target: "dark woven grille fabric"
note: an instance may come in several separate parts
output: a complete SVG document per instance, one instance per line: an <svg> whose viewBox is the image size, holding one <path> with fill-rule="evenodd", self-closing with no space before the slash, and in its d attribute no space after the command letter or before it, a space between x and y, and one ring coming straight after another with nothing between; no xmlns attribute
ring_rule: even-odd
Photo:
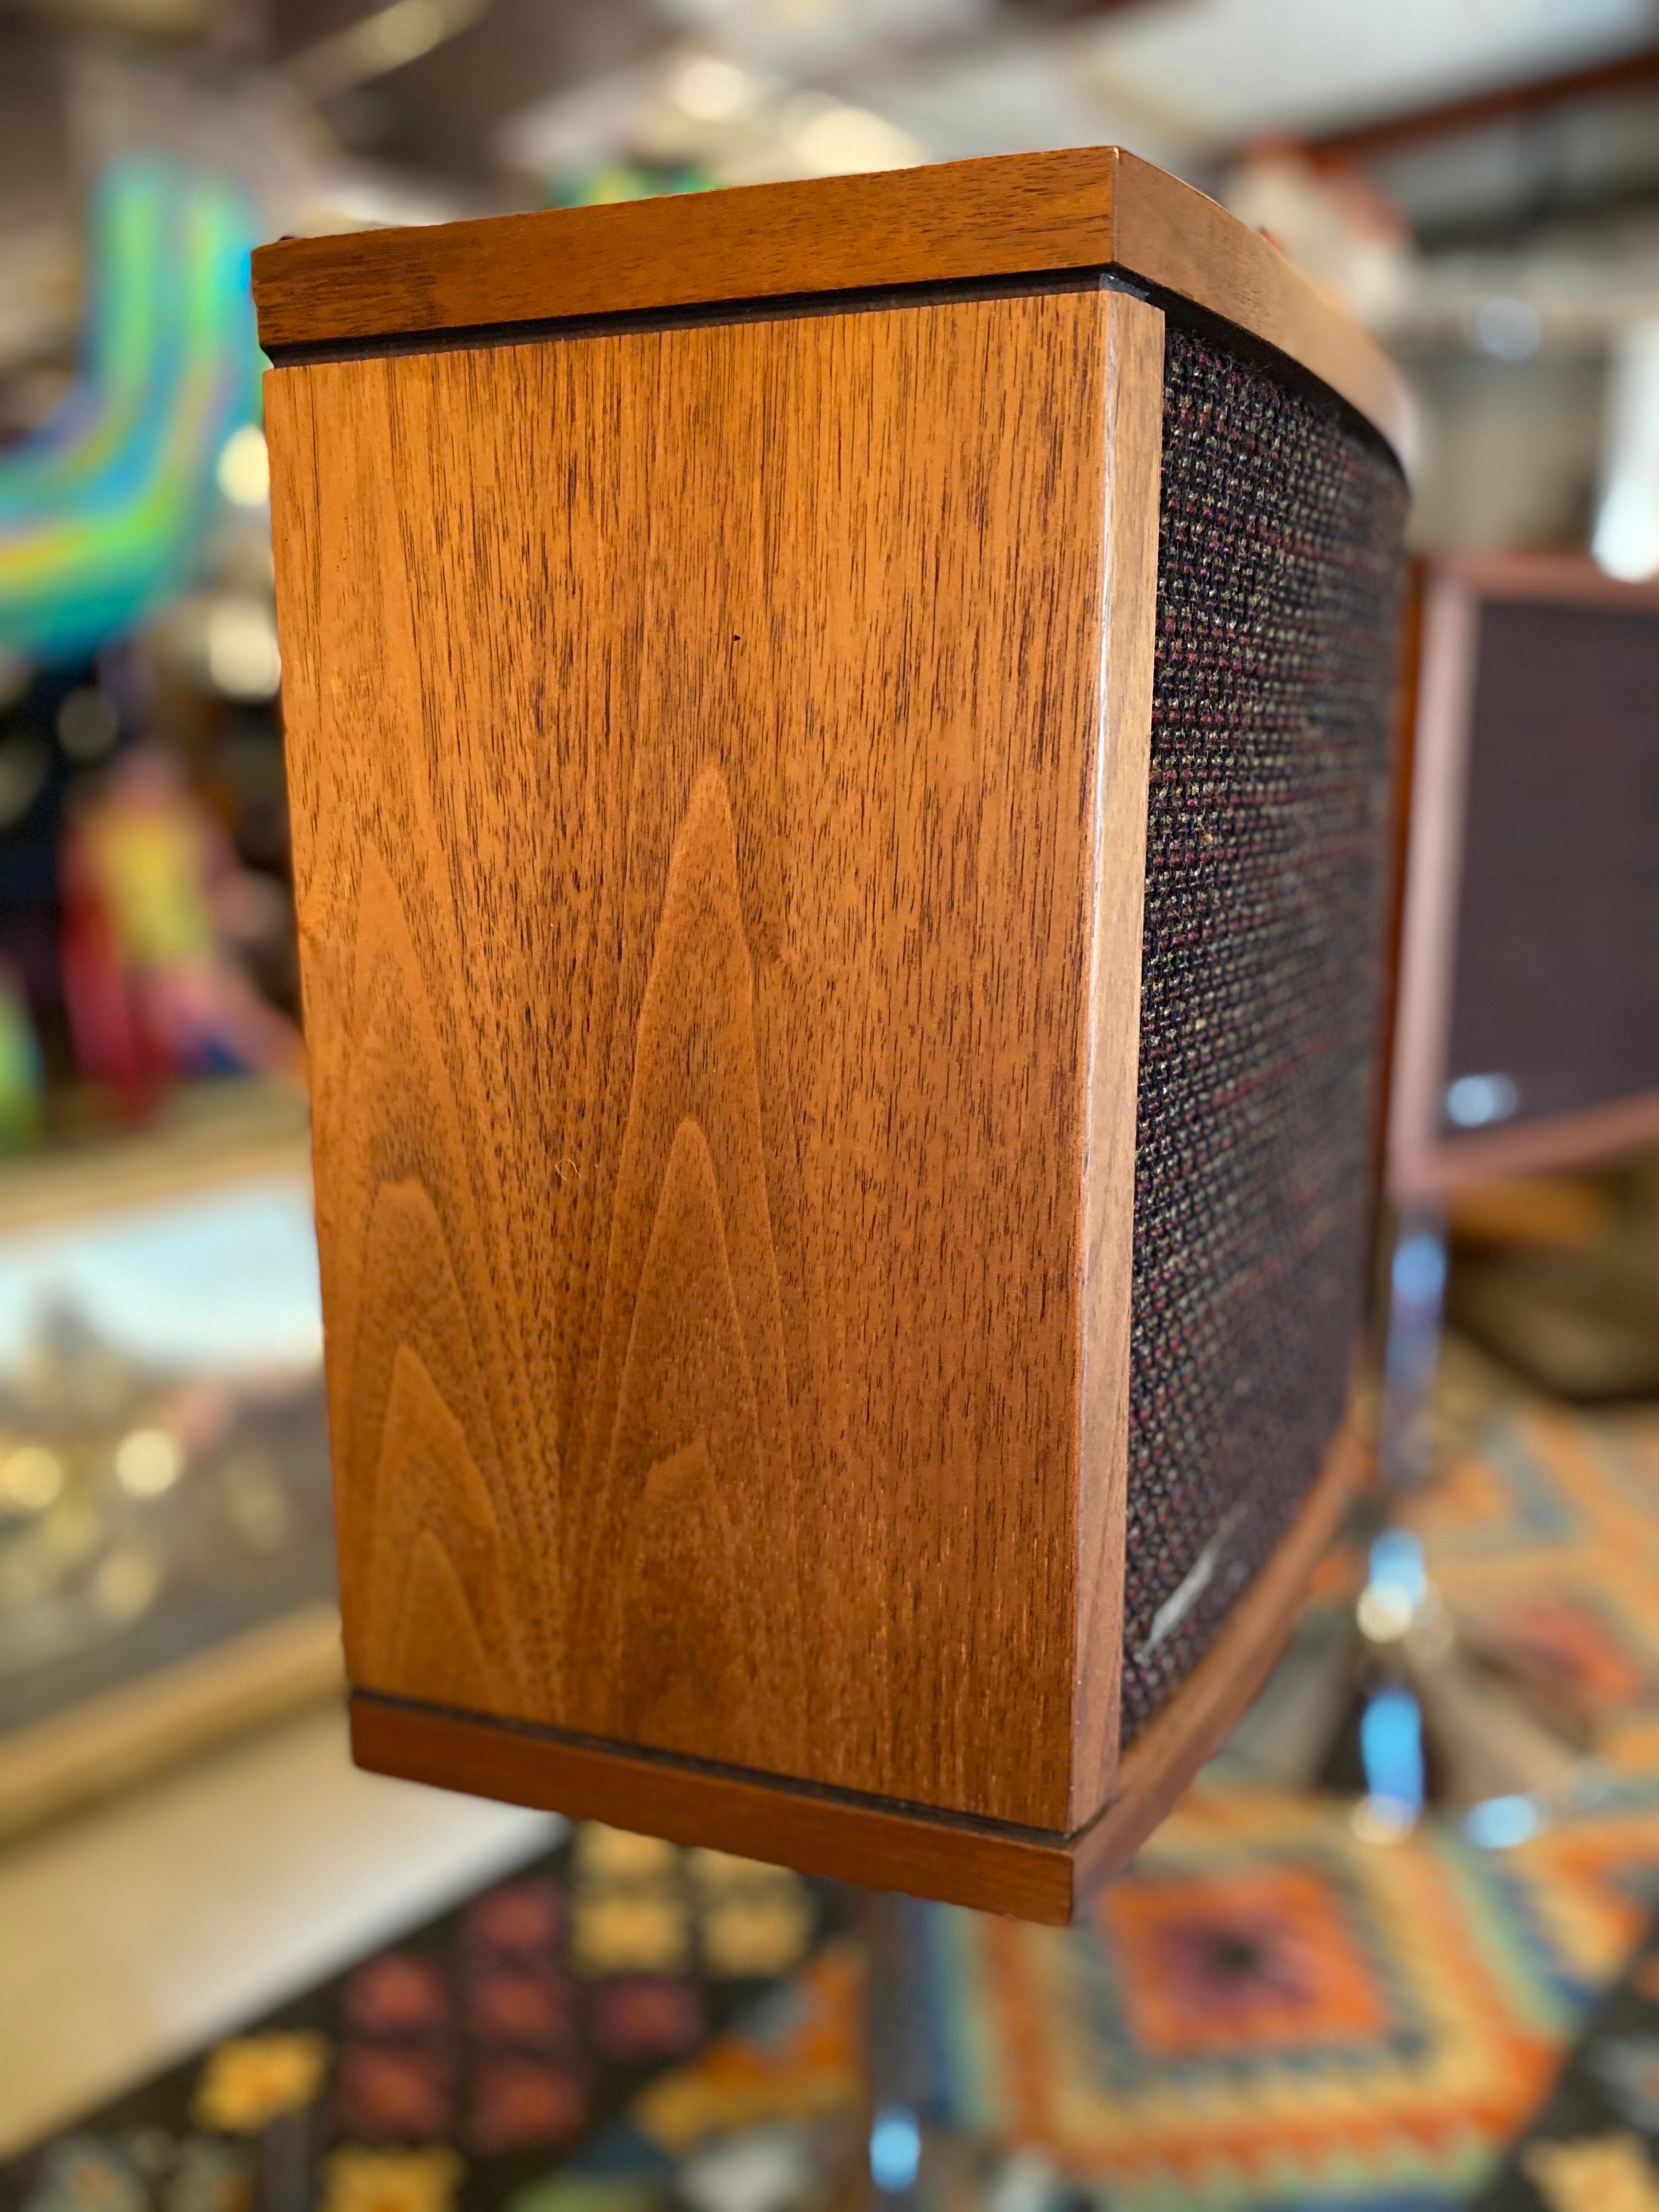
<svg viewBox="0 0 1659 2212"><path fill-rule="evenodd" d="M1338 1419L1363 1294L1386 859L1387 755L1405 493L1395 468L1339 410L1171 324L1169 330L1137 1143L1123 1721L1127 1741L1194 1663L1289 1523Z"/></svg>

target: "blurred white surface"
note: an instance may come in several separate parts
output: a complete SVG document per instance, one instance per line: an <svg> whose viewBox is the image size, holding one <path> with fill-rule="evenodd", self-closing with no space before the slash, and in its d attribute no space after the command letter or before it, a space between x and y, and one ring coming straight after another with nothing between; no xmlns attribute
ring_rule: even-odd
<svg viewBox="0 0 1659 2212"><path fill-rule="evenodd" d="M1320 131L1592 64L1636 49L1653 33L1654 0L1353 0L1334 8L1326 0L1179 0L1179 4L1109 11L1085 33L1099 88L1186 130L1194 142L1224 148L1262 131Z"/></svg>
<svg viewBox="0 0 1659 2212"><path fill-rule="evenodd" d="M1638 321L1620 334L1613 353L1605 419L1603 477L1593 542L1595 558L1610 574L1627 581L1644 581L1659 575L1659 318Z"/></svg>
<svg viewBox="0 0 1659 2212"><path fill-rule="evenodd" d="M251 2018L551 1844L562 1829L556 1818L357 1772L349 1764L343 1711L333 1707L258 1738L0 1855L0 2158Z"/></svg>
<svg viewBox="0 0 1659 2212"><path fill-rule="evenodd" d="M297 1177L272 1177L19 1235L0 1243L0 1364L21 1353L44 1308L66 1302L101 1336L136 1359L195 1372L258 1364L303 1365L321 1357L321 1315L315 1239L308 1186Z"/></svg>

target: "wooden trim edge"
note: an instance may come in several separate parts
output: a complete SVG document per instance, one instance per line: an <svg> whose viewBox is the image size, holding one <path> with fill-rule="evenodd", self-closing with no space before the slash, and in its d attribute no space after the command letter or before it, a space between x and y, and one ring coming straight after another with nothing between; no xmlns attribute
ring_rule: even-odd
<svg viewBox="0 0 1659 2212"><path fill-rule="evenodd" d="M1311 1573L1337 1533L1347 1504L1369 1469L1371 1456L1350 1411L1327 1450L1320 1472L1288 1532L1198 1666L1123 1755L1116 1796L1100 1818L1079 1837L1073 1857L1073 1911L1080 1916L1097 1891L1123 1868L1176 1802L1203 1763L1214 1754L1257 1692L1285 1646Z"/></svg>
<svg viewBox="0 0 1659 2212"><path fill-rule="evenodd" d="M649 1832L684 1845L707 1845L743 1856L774 1856L802 1871L1060 1925L1070 1917L1071 1850L1063 1836L1048 1842L1003 1832L969 1821L933 1820L898 1808L812 1795L783 1782L710 1772L625 1751L602 1747L355 1691L350 1702L352 1755L359 1766L435 1786Z"/></svg>
<svg viewBox="0 0 1659 2212"><path fill-rule="evenodd" d="M10 1732L0 1742L0 1840L6 1841L222 1742L337 1695L343 1685L338 1612L331 1603L317 1601L269 1620Z"/></svg>
<svg viewBox="0 0 1659 2212"><path fill-rule="evenodd" d="M1204 193L1146 161L1122 153L1111 265L1218 318L1271 348L1336 393L1382 437L1408 477L1414 472L1420 442L1417 409L1404 376L1389 356L1266 235L1249 228Z"/></svg>
<svg viewBox="0 0 1659 2212"><path fill-rule="evenodd" d="M1130 1379L1136 1114L1160 505L1165 318L1157 308L1122 295L1108 295L1102 645L1091 864L1092 922L1085 1048L1086 1106L1080 1172L1083 1279L1075 1556L1070 1826L1085 1820L1109 1798L1115 1781L1121 1712Z"/></svg>
<svg viewBox="0 0 1659 2212"><path fill-rule="evenodd" d="M1540 551L1438 555L1434 559L1431 573L1435 580L1449 580L1480 602L1592 605L1636 614L1659 611L1659 577L1632 580L1613 577L1585 553Z"/></svg>
<svg viewBox="0 0 1659 2212"><path fill-rule="evenodd" d="M1390 1190L1400 1188L1401 1163L1431 1148L1439 1128L1453 980L1449 949L1455 940L1461 881L1470 712L1476 673L1478 602L1462 576L1450 569L1432 572L1425 582L1422 613L1400 968L1389 1111L1388 1179Z"/></svg>
<svg viewBox="0 0 1659 2212"><path fill-rule="evenodd" d="M1054 1925L1066 1924L1107 1879L1122 1868L1221 1742L1256 1691L1288 1637L1307 1580L1332 1538L1368 1459L1352 1418L1337 1432L1295 1522L1203 1661L1124 1757L1116 1795L1090 1825L1068 1835L1022 1835L974 1820L810 1793L783 1781L693 1769L665 1759L354 1690L349 1705L353 1757L361 1767L430 1785L651 1832L685 1845L708 1845L749 1856L764 1852L805 1872Z"/></svg>

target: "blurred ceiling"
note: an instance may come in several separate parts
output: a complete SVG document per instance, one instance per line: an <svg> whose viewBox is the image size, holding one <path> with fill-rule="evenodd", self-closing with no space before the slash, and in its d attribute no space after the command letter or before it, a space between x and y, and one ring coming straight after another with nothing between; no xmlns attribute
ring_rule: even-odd
<svg viewBox="0 0 1659 2212"><path fill-rule="evenodd" d="M1417 368L1433 456L1418 509L1424 543L1577 542L1586 535L1602 435L1599 394L1631 331L1659 325L1659 0L0 0L0 442L46 418L73 374L82 323L80 214L92 175L119 153L153 147L240 182L265 234L438 220L511 207L1085 143L1120 143L1224 198Z"/></svg>
<svg viewBox="0 0 1659 2212"><path fill-rule="evenodd" d="M1656 0L1123 0L1080 11L1067 0L494 0L471 28L360 94L348 124L400 157L487 172L503 138L523 155L532 116L556 131L567 100L591 116L607 89L623 99L658 54L689 43L769 82L828 93L884 118L934 159L1114 138L1192 174L1262 135L1324 134L1622 60L1659 39ZM351 20L349 0L273 0L273 46L285 54Z"/></svg>
<svg viewBox="0 0 1659 2212"><path fill-rule="evenodd" d="M149 130L245 171L276 225L308 224L325 170L347 221L405 220L560 198L567 180L609 162L641 162L725 182L1113 140L1217 190L1243 149L1297 140L1328 170L1361 177L1428 249L1505 250L1577 225L1632 225L1642 245L1659 207L1659 0L0 0L0 191L9 230L61 220L64 160L72 177L108 139ZM67 145L41 150L44 81L55 67L66 87Z"/></svg>

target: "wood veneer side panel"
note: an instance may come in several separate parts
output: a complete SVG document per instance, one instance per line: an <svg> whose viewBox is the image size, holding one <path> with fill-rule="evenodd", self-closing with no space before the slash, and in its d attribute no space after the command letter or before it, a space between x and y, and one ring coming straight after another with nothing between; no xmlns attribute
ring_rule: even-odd
<svg viewBox="0 0 1659 2212"><path fill-rule="evenodd" d="M317 486L319 470L308 379L304 370L270 370L263 377L263 408L270 463L270 499L278 631L282 658L282 707L296 877L303 880L309 871L315 794L305 780L312 764L319 708L317 659L317 627L321 591L317 540Z"/></svg>
<svg viewBox="0 0 1659 2212"><path fill-rule="evenodd" d="M401 392L392 365L372 362L348 370L277 369L268 380L297 915L312 1091L314 1172L345 1654L353 1680L388 1668L410 1686L460 1703L494 1698L534 1708L559 1695L563 1561L556 1527L559 1451L548 1349L511 1285L545 1206L540 1174L521 1180L489 1139L489 1101L499 1095L511 1011L487 980L501 945L524 944L537 882L540 790L521 750L501 747L432 679L456 641L434 631L428 604L434 561L419 540L447 428L430 394Z"/></svg>
<svg viewBox="0 0 1659 2212"><path fill-rule="evenodd" d="M1096 805L1086 1152L1084 1166L1084 1301L1078 1518L1076 1693L1070 1826L1081 1826L1107 1799L1115 1771L1121 1698L1138 1056L1160 500L1164 316L1146 304L1120 295L1111 297L1107 326L1106 538L1101 746Z"/></svg>
<svg viewBox="0 0 1659 2212"><path fill-rule="evenodd" d="M325 701L321 631L326 592L321 507L322 446L312 375L301 369L271 369L263 378L264 423L269 450L276 616L282 664L281 704L301 983L307 1031L313 1203L318 1233L331 1449L347 1430L349 1411L341 1395L342 1367L331 1355L340 1334L352 1325L351 1311L330 1262L337 1249L332 1177L319 1174L319 1130L330 1122L334 1054L317 1051L315 1040L334 1017L329 993L313 983L313 948L331 944L347 921L354 887L349 873L343 884L347 914L336 911L334 848L340 820L330 796L337 775L356 781L343 760L362 735L350 717L334 722ZM332 1484L337 1563L350 1535L337 1469ZM348 1680L352 1659L353 1623L344 1616L340 1632Z"/></svg>
<svg viewBox="0 0 1659 2212"><path fill-rule="evenodd" d="M460 1716L423 1711L359 1695L349 1706L355 1763L371 1771L661 1836L684 1845L710 1847L860 1884L1062 1926L1070 1916L1073 1856L1068 1847L916 1819L900 1811L840 1803L759 1784L675 1769L618 1753L535 1737Z"/></svg>
<svg viewBox="0 0 1659 2212"><path fill-rule="evenodd" d="M1310 1576L1336 1534L1347 1504L1367 1474L1370 1456L1349 1414L1333 1438L1317 1479L1286 1536L1240 1601L1200 1663L1122 1757L1114 1802L1075 1842L1073 1912L1081 1912L1099 1887L1126 1866L1144 1840L1169 1813L1205 1760L1212 1756L1261 1684L1288 1638Z"/></svg>
<svg viewBox="0 0 1659 2212"><path fill-rule="evenodd" d="M1066 1827L1073 1704L1078 1195L1100 655L1106 299L1092 292L631 334L295 368L310 429L276 431L285 516L284 593L301 605L291 749L349 1672L361 1687L1045 1828Z"/></svg>

